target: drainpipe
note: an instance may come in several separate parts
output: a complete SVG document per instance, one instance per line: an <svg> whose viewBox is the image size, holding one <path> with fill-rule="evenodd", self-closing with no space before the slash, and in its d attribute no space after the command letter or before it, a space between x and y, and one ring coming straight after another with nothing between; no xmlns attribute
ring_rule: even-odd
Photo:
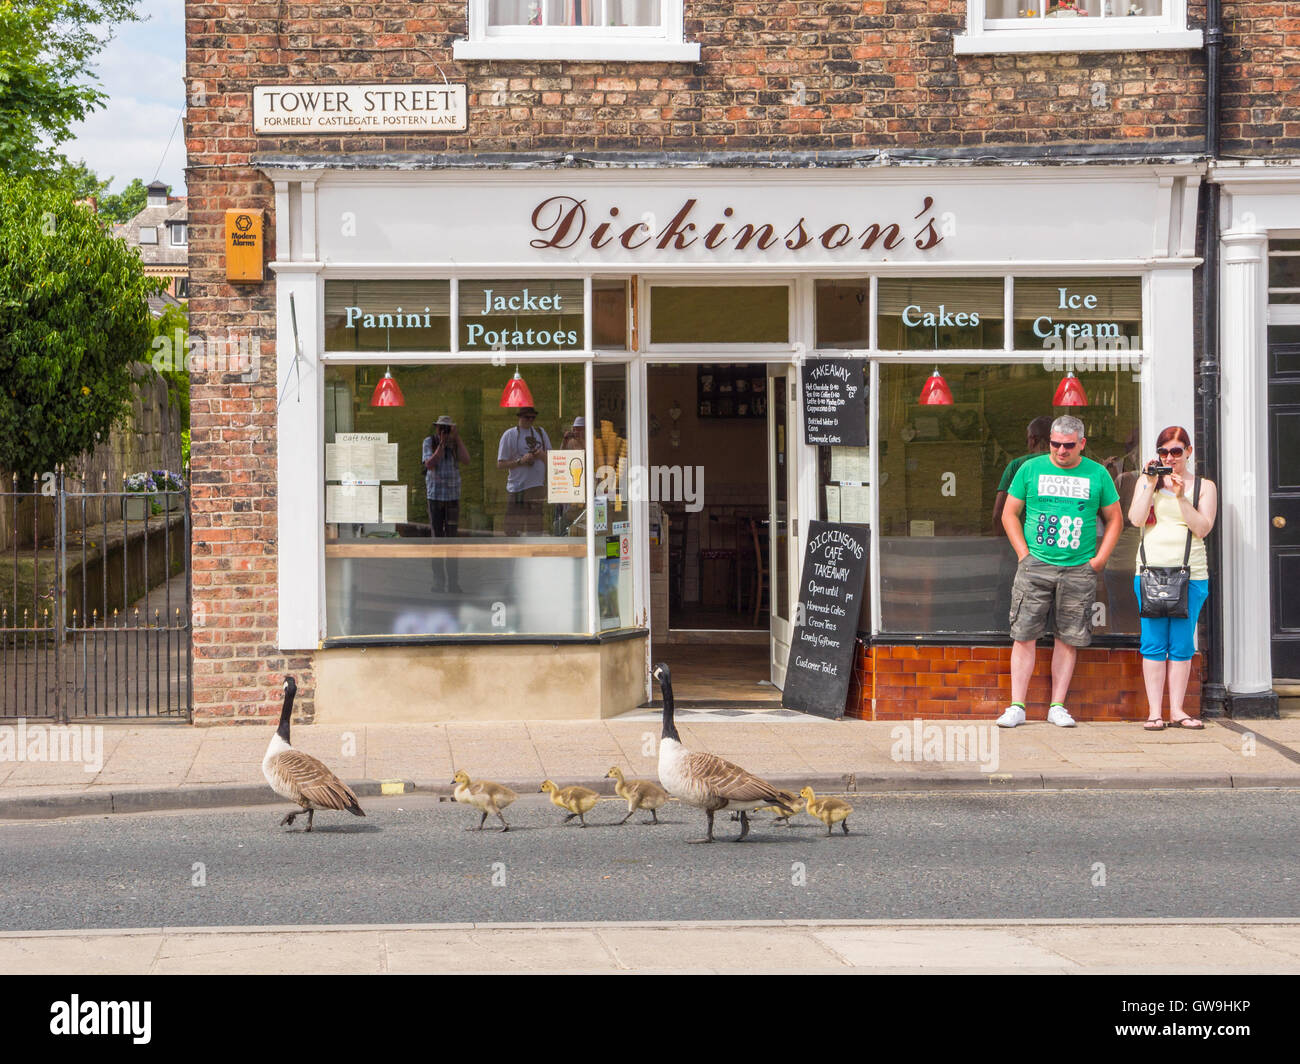
<svg viewBox="0 0 1300 1064"><path fill-rule="evenodd" d="M1213 481L1220 484L1219 431L1220 344L1219 329L1220 281L1220 186L1209 179L1204 183L1205 197L1202 302L1201 307L1202 349L1197 370L1200 425L1198 446L1203 462L1203 472ZM1223 613L1220 536L1211 536L1206 539L1211 588L1205 620L1206 680L1202 687L1202 714L1221 718L1225 712ZM1208 167L1216 162L1220 154L1221 60L1224 37L1221 0L1207 0L1205 38L1206 64L1205 154Z"/></svg>

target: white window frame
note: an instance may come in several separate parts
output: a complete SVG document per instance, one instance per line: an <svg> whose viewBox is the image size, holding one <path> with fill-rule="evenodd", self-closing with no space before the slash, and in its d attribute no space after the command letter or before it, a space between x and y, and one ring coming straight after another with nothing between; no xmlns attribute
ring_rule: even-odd
<svg viewBox="0 0 1300 1064"><path fill-rule="evenodd" d="M454 59L513 59L699 62L701 45L684 41L683 18L683 0L660 0L661 23L656 26L631 27L511 26L491 27L488 20L489 0L467 0L469 35L452 43Z"/></svg>
<svg viewBox="0 0 1300 1064"><path fill-rule="evenodd" d="M187 224L183 222L175 222L169 224L170 246L184 246L188 244L187 235Z"/></svg>
<svg viewBox="0 0 1300 1064"><path fill-rule="evenodd" d="M954 55L1057 52L1070 53L1144 50L1175 50L1200 49L1203 45L1203 31L1187 29L1187 0L1164 0L1164 13L1158 17L1118 16L1072 20L1066 25L1059 20L1042 18L1024 19L995 19L986 17L986 0L967 0L967 33L953 36ZM1125 0L1112 0L1117 5Z"/></svg>
<svg viewBox="0 0 1300 1064"><path fill-rule="evenodd" d="M138 230L138 243L142 245L157 245L159 242L158 237L157 226L141 226Z"/></svg>

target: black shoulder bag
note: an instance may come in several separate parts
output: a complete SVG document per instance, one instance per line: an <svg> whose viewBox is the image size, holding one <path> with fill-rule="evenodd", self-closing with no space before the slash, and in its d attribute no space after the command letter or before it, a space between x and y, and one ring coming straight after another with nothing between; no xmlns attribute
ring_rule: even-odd
<svg viewBox="0 0 1300 1064"><path fill-rule="evenodd" d="M1145 556L1145 529L1140 547L1140 616L1148 619L1159 618L1186 619L1189 615L1189 592L1190 570L1189 564L1192 534L1189 527L1183 565L1176 567L1163 567L1147 566ZM1202 477L1197 476L1193 496L1193 509L1197 508Z"/></svg>

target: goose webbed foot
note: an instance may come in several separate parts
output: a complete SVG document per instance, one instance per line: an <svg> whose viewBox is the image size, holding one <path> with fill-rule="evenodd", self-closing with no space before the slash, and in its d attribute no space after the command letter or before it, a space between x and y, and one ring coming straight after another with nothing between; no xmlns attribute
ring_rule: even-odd
<svg viewBox="0 0 1300 1064"><path fill-rule="evenodd" d="M847 820L841 822L843 834L847 835L849 834L849 830L847 826Z"/></svg>
<svg viewBox="0 0 1300 1064"><path fill-rule="evenodd" d="M570 813L563 818L562 824L567 824L579 814Z"/></svg>
<svg viewBox="0 0 1300 1064"><path fill-rule="evenodd" d="M279 823L278 826L292 826L296 818L301 813L297 812L293 812L285 815Z"/></svg>
<svg viewBox="0 0 1300 1064"><path fill-rule="evenodd" d="M634 810L630 810L627 814L623 819L619 821L617 826L621 826L626 823L629 818L633 815Z"/></svg>
<svg viewBox="0 0 1300 1064"><path fill-rule="evenodd" d="M642 823L646 824L652 824L656 825L660 824L657 818L657 812L653 809L651 810L652 816L652 821Z"/></svg>
<svg viewBox="0 0 1300 1064"><path fill-rule="evenodd" d="M476 827L467 827L463 830L469 831L476 830L482 830L484 824L488 813L486 811L482 813L479 825Z"/></svg>

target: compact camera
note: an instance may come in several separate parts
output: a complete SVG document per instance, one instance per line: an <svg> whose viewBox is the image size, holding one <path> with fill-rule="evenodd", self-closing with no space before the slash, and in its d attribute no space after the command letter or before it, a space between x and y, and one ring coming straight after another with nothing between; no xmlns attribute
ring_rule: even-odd
<svg viewBox="0 0 1300 1064"><path fill-rule="evenodd" d="M1146 472L1147 475L1161 476L1172 474L1173 470L1172 467L1153 462L1148 465Z"/></svg>

